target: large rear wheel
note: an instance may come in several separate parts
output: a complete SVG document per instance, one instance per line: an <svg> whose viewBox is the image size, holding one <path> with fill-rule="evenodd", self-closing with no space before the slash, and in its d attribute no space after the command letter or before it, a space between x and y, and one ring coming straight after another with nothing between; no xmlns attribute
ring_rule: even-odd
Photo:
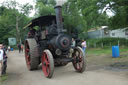
<svg viewBox="0 0 128 85"><path fill-rule="evenodd" d="M37 44L35 40L36 39L27 39L25 42L25 58L27 66L29 70L34 70L38 68L39 62L39 56L38 51Z"/></svg>
<svg viewBox="0 0 128 85"><path fill-rule="evenodd" d="M54 70L54 62L52 53L48 50L44 50L42 56L42 69L44 74L47 78L51 78L53 76Z"/></svg>
<svg viewBox="0 0 128 85"><path fill-rule="evenodd" d="M74 59L73 63L72 61L74 67L76 71L81 73L85 71L86 65L85 55L81 47L76 47L78 48L75 48L72 56Z"/></svg>

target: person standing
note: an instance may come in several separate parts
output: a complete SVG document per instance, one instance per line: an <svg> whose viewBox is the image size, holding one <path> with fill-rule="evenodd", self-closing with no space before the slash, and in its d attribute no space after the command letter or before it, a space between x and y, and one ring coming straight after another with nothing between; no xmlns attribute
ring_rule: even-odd
<svg viewBox="0 0 128 85"><path fill-rule="evenodd" d="M2 71L2 75L5 74L6 74L7 62L7 58L8 58L6 54L6 51L3 47L3 62Z"/></svg>
<svg viewBox="0 0 128 85"><path fill-rule="evenodd" d="M82 48L84 52L85 53L87 45L86 46L86 41L84 40L82 40L82 44L81 42Z"/></svg>
<svg viewBox="0 0 128 85"><path fill-rule="evenodd" d="M12 50L11 49L10 45L9 47L8 45L8 51Z"/></svg>
<svg viewBox="0 0 128 85"><path fill-rule="evenodd" d="M76 43L74 38L72 38L72 42L70 52L69 57L72 57L73 49L74 47L75 49Z"/></svg>
<svg viewBox="0 0 128 85"><path fill-rule="evenodd" d="M2 46L4 45L0 44L0 77L2 74L1 75L2 71L3 61L3 58L4 52L2 48L4 47Z"/></svg>
<svg viewBox="0 0 128 85"><path fill-rule="evenodd" d="M21 50L23 53L23 48L24 48L22 44L21 45Z"/></svg>
<svg viewBox="0 0 128 85"><path fill-rule="evenodd" d="M21 51L21 44L18 44L19 54Z"/></svg>
<svg viewBox="0 0 128 85"><path fill-rule="evenodd" d="M72 39L72 43L71 47L74 48L76 45L75 39L73 37Z"/></svg>

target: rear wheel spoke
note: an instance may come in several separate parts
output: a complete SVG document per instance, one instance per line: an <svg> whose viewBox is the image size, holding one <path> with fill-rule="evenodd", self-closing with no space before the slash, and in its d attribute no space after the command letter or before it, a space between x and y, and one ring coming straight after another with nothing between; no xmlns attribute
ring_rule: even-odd
<svg viewBox="0 0 128 85"><path fill-rule="evenodd" d="M85 64L84 55L81 53L83 53L81 48L80 47L74 50L77 50L75 51L74 51L73 55L74 53L73 58L74 58L73 65L76 71L81 72L83 72L85 69Z"/></svg>

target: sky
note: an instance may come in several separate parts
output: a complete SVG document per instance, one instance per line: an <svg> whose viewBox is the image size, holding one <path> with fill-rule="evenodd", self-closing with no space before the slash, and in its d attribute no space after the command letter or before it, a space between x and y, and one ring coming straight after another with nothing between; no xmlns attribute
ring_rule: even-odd
<svg viewBox="0 0 128 85"><path fill-rule="evenodd" d="M21 4L25 4L28 3L34 6L35 6L35 0L14 0L17 2ZM59 3L60 5L67 1L68 0L56 0L58 5ZM34 16L35 12L35 10L33 10L29 16L31 17ZM11 1L9 0L0 0L0 4L1 3L5 1Z"/></svg>
<svg viewBox="0 0 128 85"><path fill-rule="evenodd" d="M14 0L17 2L21 4L25 4L28 3L34 6L35 5L34 0ZM28 16L32 17L35 13L34 9L33 11L30 12L32 13ZM11 1L9 0L0 0L0 4L1 3L5 1Z"/></svg>
<svg viewBox="0 0 128 85"><path fill-rule="evenodd" d="M34 4L35 0L15 0L15 1L20 3L21 4L30 3L32 5L36 4L35 3ZM55 0L58 2L64 2L68 0L66 0ZM10 1L8 0L0 0L0 4L1 3L5 1Z"/></svg>

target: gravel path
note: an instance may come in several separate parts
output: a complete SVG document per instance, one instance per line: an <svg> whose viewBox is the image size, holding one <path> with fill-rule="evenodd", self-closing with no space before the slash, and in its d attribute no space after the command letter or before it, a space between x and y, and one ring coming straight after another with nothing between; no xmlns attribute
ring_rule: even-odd
<svg viewBox="0 0 128 85"><path fill-rule="evenodd" d="M7 71L8 75L8 80L7 80L1 84L4 85L128 85L128 73L123 74L123 72L115 72L107 71L103 69L99 68L101 69L92 70L87 68L87 70L83 73L82 74L75 72L74 68L73 68L72 64L68 64L67 66L61 67L56 67L54 72L54 76L50 79L49 79L44 76L42 71L40 67L37 71L28 71L25 61L24 54L22 53L19 54L18 51L12 51L14 52L9 52L8 57L9 55L8 62L8 67ZM120 73L122 74L119 74Z"/></svg>

